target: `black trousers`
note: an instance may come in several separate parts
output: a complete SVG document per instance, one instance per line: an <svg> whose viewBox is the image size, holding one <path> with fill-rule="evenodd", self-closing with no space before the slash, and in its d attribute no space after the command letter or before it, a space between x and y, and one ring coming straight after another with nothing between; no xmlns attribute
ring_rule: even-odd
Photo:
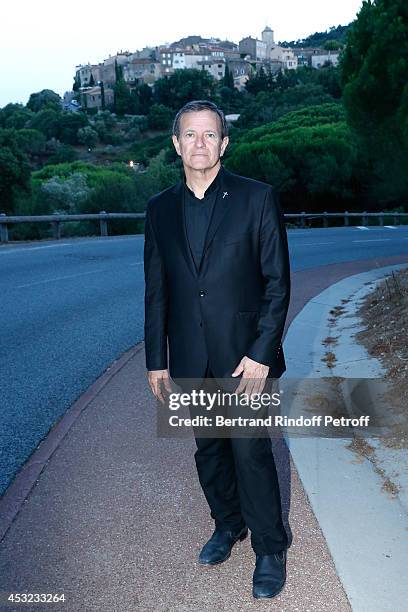
<svg viewBox="0 0 408 612"><path fill-rule="evenodd" d="M288 539L282 520L280 491L274 458L272 452L271 441L269 437L258 438L254 437L219 438L199 437L195 436L196 446L195 459L199 480L211 511L211 516L215 521L216 528L220 530L239 530L246 526L250 529L252 546L256 554L271 554L287 547ZM217 386L211 384L213 377L211 371L207 368L206 379L206 390L213 385L214 392Z"/></svg>

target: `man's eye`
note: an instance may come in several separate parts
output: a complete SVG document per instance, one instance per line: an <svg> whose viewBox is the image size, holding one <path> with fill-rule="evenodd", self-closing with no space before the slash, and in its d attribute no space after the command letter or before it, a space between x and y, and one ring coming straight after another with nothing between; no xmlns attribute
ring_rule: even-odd
<svg viewBox="0 0 408 612"><path fill-rule="evenodd" d="M213 137L215 137L215 134L213 133L209 133L208 136L212 138Z"/></svg>

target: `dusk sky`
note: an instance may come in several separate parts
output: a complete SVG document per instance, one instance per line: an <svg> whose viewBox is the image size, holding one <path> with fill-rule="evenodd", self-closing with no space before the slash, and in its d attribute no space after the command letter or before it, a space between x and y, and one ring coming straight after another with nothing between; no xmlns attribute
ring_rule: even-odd
<svg viewBox="0 0 408 612"><path fill-rule="evenodd" d="M246 36L261 37L261 32L267 24L275 31L275 42L303 38L317 31L324 31L332 26L345 25L354 20L363 0L313 0L306 2L299 0L274 5L270 0L258 0L255 11L241 3L222 3L212 0L196 4L192 10L190 1L139 3L123 0L118 4L110 2L86 3L74 0L64 4L49 0L37 2L22 1L5 3L2 10L0 48L0 75L1 79L0 108L11 102L27 103L30 93L50 88L61 95L72 88L76 65L99 62L121 50L135 51L146 46L153 46L175 41L188 35L212 36L236 42Z"/></svg>

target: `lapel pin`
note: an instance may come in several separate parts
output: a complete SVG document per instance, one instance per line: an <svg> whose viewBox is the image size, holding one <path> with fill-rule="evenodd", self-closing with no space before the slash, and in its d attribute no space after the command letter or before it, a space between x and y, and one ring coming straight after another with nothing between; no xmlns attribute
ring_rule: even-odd
<svg viewBox="0 0 408 612"><path fill-rule="evenodd" d="M228 194L228 192L223 192L223 194L222 198L224 199Z"/></svg>

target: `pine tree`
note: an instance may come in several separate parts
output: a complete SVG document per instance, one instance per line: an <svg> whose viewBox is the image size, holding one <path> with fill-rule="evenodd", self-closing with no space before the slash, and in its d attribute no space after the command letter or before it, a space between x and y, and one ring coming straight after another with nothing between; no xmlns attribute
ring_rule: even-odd
<svg viewBox="0 0 408 612"><path fill-rule="evenodd" d="M225 68L225 72L223 80L223 85L232 89L234 88L234 80L232 72L229 68L228 63Z"/></svg>
<svg viewBox="0 0 408 612"><path fill-rule="evenodd" d="M360 140L362 149L373 165L373 173L378 181L375 196L385 201L406 201L408 197L408 9L406 0L365 0L347 36L347 44L340 61L343 98L349 123Z"/></svg>

